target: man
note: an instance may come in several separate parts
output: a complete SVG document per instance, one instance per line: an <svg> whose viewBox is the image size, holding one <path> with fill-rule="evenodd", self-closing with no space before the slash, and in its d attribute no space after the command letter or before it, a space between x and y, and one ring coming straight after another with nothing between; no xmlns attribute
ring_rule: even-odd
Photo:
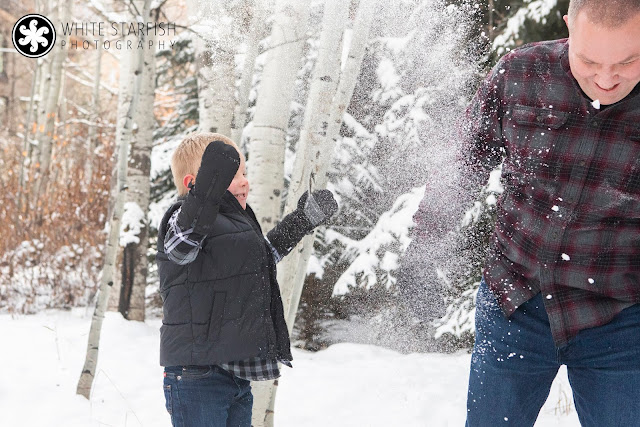
<svg viewBox="0 0 640 427"><path fill-rule="evenodd" d="M447 235L448 228L436 226L460 214L486 181L490 172L502 162L503 194L498 203L497 223L491 240L476 304L476 339L471 362L467 410L467 426L533 426L560 366L566 364L579 419L583 426L632 426L640 424L640 84L640 0L571 0L566 20L570 39L536 43L511 51L496 64L470 104L457 177L463 189L459 203L426 197L416 215L416 242L408 250L417 252Z"/></svg>

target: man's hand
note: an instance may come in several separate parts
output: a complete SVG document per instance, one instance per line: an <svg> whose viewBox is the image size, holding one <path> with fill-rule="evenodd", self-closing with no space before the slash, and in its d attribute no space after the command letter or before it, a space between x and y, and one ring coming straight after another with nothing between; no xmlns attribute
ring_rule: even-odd
<svg viewBox="0 0 640 427"><path fill-rule="evenodd" d="M203 154L200 167L195 180L195 184L188 193L177 219L178 225L184 229L194 228L194 232L205 234L210 233L218 211L221 198L231 183L240 165L240 159L237 150L232 146L216 140L211 142L206 148Z"/></svg>

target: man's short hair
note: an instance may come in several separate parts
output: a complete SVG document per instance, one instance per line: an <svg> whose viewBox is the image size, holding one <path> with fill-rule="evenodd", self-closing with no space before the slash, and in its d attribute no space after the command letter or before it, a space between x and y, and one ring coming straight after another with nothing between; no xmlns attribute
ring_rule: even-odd
<svg viewBox="0 0 640 427"><path fill-rule="evenodd" d="M210 132L195 132L186 136L181 142L171 157L171 169L174 181L179 195L183 195L188 192L188 188L184 186L183 181L184 177L189 174L196 175L200 166L203 153L210 142L217 140L232 146L239 151L238 147L234 141L224 135Z"/></svg>
<svg viewBox="0 0 640 427"><path fill-rule="evenodd" d="M611 28L616 27L625 23L630 19L640 13L640 0L570 0L568 12L569 23L573 22L580 11L587 11L589 18L593 23L604 25Z"/></svg>

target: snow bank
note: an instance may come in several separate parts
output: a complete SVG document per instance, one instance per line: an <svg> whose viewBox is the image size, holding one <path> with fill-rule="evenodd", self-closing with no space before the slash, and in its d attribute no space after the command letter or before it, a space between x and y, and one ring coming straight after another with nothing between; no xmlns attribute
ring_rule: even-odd
<svg viewBox="0 0 640 427"><path fill-rule="evenodd" d="M48 311L32 316L0 315L0 335L4 340L0 361L5 368L3 379L0 383L0 411L5 426L38 427L139 426L170 427L170 420L165 410L162 388L162 370L158 363L159 320L143 322L125 321L118 313L107 313L103 326L100 357L91 401L75 395L75 389L83 363L91 317L90 310L76 309L71 311ZM335 345L316 353L294 350L294 369L283 368L275 410L277 427L339 426L404 426L460 426L464 424L469 355L463 352L451 355L435 354L402 354L376 346L344 343ZM580 426L571 404L569 387L565 372L561 371L536 426Z"/></svg>

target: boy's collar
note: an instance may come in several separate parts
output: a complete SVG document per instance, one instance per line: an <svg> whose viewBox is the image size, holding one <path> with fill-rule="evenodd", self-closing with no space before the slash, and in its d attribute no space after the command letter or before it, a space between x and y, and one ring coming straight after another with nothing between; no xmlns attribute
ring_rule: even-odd
<svg viewBox="0 0 640 427"><path fill-rule="evenodd" d="M230 208L234 208L234 210L238 210L242 211L251 209L247 203L247 209L244 210L234 195L227 190L226 190L222 197L220 207L226 205ZM177 202L184 202L188 194L181 195L177 197Z"/></svg>
<svg viewBox="0 0 640 427"><path fill-rule="evenodd" d="M231 207L237 210L243 211L244 210L237 199L232 193L227 190L227 191L223 194L222 201L227 203Z"/></svg>

